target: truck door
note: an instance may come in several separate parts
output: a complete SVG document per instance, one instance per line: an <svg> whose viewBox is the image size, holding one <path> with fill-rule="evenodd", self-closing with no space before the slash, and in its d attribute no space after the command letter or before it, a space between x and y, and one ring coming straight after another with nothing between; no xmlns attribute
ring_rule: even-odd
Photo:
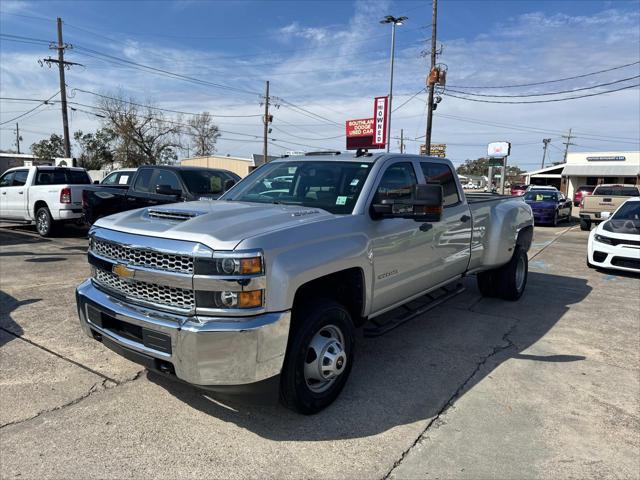
<svg viewBox="0 0 640 480"><path fill-rule="evenodd" d="M7 217L22 220L27 218L27 189L25 185L26 183L29 171L28 169L14 170L10 186L4 187L2 188L3 192L1 196L4 197L3 211L5 211Z"/></svg>
<svg viewBox="0 0 640 480"><path fill-rule="evenodd" d="M380 311L428 288L429 284L426 267L434 262L435 250L430 246L434 237L433 232L420 230L421 223L411 219L388 218L371 220L371 253L373 257L374 282L372 312ZM413 162L399 160L387 165L378 183L371 203L376 203L385 198L402 199L411 198L413 186L418 182Z"/></svg>
<svg viewBox="0 0 640 480"><path fill-rule="evenodd" d="M8 209L7 197L9 188L12 184L14 175L14 172L7 172L0 177L0 217L5 218L10 218L10 213Z"/></svg>
<svg viewBox="0 0 640 480"><path fill-rule="evenodd" d="M419 162L425 182L439 182L443 189L444 208L441 221L433 224L432 228L433 238L430 248L433 253L429 258L426 268L429 272L429 284L433 286L453 278L465 272L469 263L472 228L472 221L468 205L462 201L457 181L454 173L446 161L431 160Z"/></svg>

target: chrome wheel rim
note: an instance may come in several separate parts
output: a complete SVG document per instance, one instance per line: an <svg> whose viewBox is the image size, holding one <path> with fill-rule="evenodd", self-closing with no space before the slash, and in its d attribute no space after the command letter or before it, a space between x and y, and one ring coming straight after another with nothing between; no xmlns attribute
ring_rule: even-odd
<svg viewBox="0 0 640 480"><path fill-rule="evenodd" d="M516 287L518 291L521 291L524 285L525 277L525 262L524 258L520 255L517 262L515 275L516 283Z"/></svg>
<svg viewBox="0 0 640 480"><path fill-rule="evenodd" d="M344 349L344 336L340 328L334 325L325 325L313 337L307 348L304 363L304 376L307 387L314 393L322 393L331 387L337 379L345 370L347 363L346 351Z"/></svg>
<svg viewBox="0 0 640 480"><path fill-rule="evenodd" d="M49 227L49 221L46 212L42 211L38 214L37 228L39 233L44 235L47 231Z"/></svg>

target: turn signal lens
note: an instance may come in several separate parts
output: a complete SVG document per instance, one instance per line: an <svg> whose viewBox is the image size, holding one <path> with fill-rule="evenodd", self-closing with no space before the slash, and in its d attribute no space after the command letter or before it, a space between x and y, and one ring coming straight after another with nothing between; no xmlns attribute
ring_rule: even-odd
<svg viewBox="0 0 640 480"><path fill-rule="evenodd" d="M253 257L249 258L240 258L240 274L257 274L262 273L262 261L261 257Z"/></svg>
<svg viewBox="0 0 640 480"><path fill-rule="evenodd" d="M253 291L245 291L239 292L238 299L238 308L254 308L261 307L263 302L262 295L262 290L257 290Z"/></svg>

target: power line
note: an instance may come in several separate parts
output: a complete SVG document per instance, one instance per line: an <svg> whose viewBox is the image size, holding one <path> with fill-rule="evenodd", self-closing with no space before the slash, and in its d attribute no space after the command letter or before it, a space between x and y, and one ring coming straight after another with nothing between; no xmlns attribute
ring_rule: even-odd
<svg viewBox="0 0 640 480"><path fill-rule="evenodd" d="M628 67L633 65L640 64L639 60L634 62L630 63L594 72L558 79L537 82L524 84L518 84L495 86L471 86L449 85L449 87L456 88L479 89L488 89L511 88L540 85L544 84L555 83L568 80L582 78Z"/></svg>
<svg viewBox="0 0 640 480"><path fill-rule="evenodd" d="M640 78L639 74L634 76L625 78L605 83L575 89L535 94L500 95L484 94L480 94L450 89L446 90L466 95L478 97L510 98L521 97L532 97L556 95L581 91L612 85L635 79Z"/></svg>
<svg viewBox="0 0 640 480"><path fill-rule="evenodd" d="M60 93L60 90L53 95L39 104L25 112L17 116L6 121L0 123L0 125L2 125L13 122L21 118L38 109L43 106L49 104L47 103Z"/></svg>
<svg viewBox="0 0 640 480"><path fill-rule="evenodd" d="M345 137L345 134L343 134L335 136L318 138L319 137L304 137L293 134L290 133L276 126L273 126L272 128L285 134L298 139L307 140L331 140Z"/></svg>
<svg viewBox="0 0 640 480"><path fill-rule="evenodd" d="M547 103L565 101L590 97L616 92L640 86L640 84L635 84L633 85L627 86L595 93L557 99L522 101L504 101L484 100L465 97L451 94L447 92L443 92L444 95L455 98L475 102L483 103L506 104L522 104Z"/></svg>
<svg viewBox="0 0 640 480"><path fill-rule="evenodd" d="M236 92L254 95L260 95L260 93L226 85L208 81L193 77L146 65L126 59L115 56L84 47L75 46L77 47L75 48L81 52L89 52L99 56L111 59L111 60L133 66L144 71L148 71L172 78L180 79L189 82Z"/></svg>
<svg viewBox="0 0 640 480"><path fill-rule="evenodd" d="M72 92L78 91L84 93L107 99L145 108L179 114L186 115L200 115L200 113L189 112L169 109L163 108L147 105L140 104L135 102L129 101L90 91L78 88L73 88ZM228 118L238 118L261 117L261 114L241 115L227 115L209 114L213 117Z"/></svg>

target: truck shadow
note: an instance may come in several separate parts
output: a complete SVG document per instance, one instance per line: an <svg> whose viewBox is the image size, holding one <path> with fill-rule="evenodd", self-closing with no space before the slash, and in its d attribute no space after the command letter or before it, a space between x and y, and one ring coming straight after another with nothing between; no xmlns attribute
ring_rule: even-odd
<svg viewBox="0 0 640 480"><path fill-rule="evenodd" d="M12 319L12 312L21 306L42 301L38 298L29 299L20 301L1 290L0 291L0 347L23 334L23 330L21 326Z"/></svg>
<svg viewBox="0 0 640 480"><path fill-rule="evenodd" d="M339 398L328 408L314 416L301 416L276 405L253 405L200 390L152 373L147 378L193 408L239 426L267 439L289 441L321 441L365 437L381 433L400 425L423 422L423 429L429 420L451 405L505 361L556 362L561 369L565 363L585 360L584 356L565 351L542 356L522 352L542 338L566 313L572 305L581 302L592 290L585 279L530 272L527 291L517 303L480 297L473 277L465 279L467 291L443 305L378 338L358 338L355 363L349 381ZM544 310L540 308L544 298Z"/></svg>

